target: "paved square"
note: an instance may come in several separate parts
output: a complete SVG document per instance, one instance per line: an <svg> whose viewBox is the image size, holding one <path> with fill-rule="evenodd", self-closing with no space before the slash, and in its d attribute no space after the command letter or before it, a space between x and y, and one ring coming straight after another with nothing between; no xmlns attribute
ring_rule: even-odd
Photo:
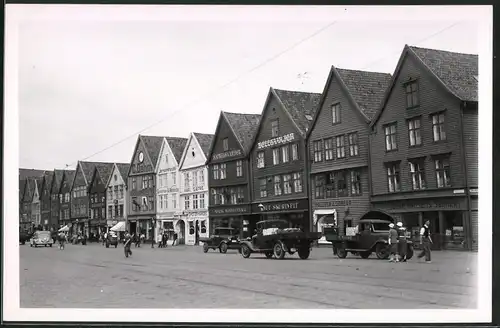
<svg viewBox="0 0 500 328"><path fill-rule="evenodd" d="M211 251L205 255L200 247L177 246L164 249L151 249L149 244L133 249L133 257L125 258L122 244L116 248L106 248L95 243L86 246L68 245L63 252L57 248L31 248L27 245L20 245L20 287L21 307L78 308L306 308L314 309L331 308L385 308L413 309L434 308L477 308L477 253L459 252L434 252L432 264L422 263L415 258L407 263L389 263L372 257L366 260L350 255L342 261L333 255L330 248L313 248L309 260L300 260L297 255L288 256L283 260L267 259L262 255L254 254L247 260L231 249L227 254Z"/></svg>

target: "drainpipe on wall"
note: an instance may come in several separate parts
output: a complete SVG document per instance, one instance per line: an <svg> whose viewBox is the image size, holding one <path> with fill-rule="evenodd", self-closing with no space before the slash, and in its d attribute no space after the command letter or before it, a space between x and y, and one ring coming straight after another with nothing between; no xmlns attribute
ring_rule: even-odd
<svg viewBox="0 0 500 328"><path fill-rule="evenodd" d="M472 235L471 204L471 199L469 187L469 180L468 182L469 174L466 159L466 155L464 131L464 110L468 104L463 100L460 107L460 116L461 140L460 138L462 152L461 151L465 180L466 195L467 205L468 218L467 227L468 232L467 235L470 236L470 241L468 244L468 250L471 251L472 249L472 245L473 239Z"/></svg>

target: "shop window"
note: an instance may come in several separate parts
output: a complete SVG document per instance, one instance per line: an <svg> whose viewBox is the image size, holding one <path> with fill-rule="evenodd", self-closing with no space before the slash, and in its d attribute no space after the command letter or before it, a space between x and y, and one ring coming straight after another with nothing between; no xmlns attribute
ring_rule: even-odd
<svg viewBox="0 0 500 328"><path fill-rule="evenodd" d="M313 142L314 161L315 162L321 162L322 160L322 151L323 153L322 146L322 140L318 140Z"/></svg>
<svg viewBox="0 0 500 328"><path fill-rule="evenodd" d="M195 230L194 223L195 222L191 221L189 223L189 235L193 235L195 234Z"/></svg>
<svg viewBox="0 0 500 328"><path fill-rule="evenodd" d="M205 234L207 231L206 220L202 220L204 221L201 221L201 230L200 228L201 233Z"/></svg>
<svg viewBox="0 0 500 328"><path fill-rule="evenodd" d="M315 199L323 199L325 195L324 193L325 177L323 174L319 174L315 176L314 181L314 191Z"/></svg>
<svg viewBox="0 0 500 328"><path fill-rule="evenodd" d="M330 172L324 177L326 178L325 185L325 197L328 198L335 198L335 174L334 172Z"/></svg>
<svg viewBox="0 0 500 328"><path fill-rule="evenodd" d="M464 230L463 221L462 211L443 211L445 229L444 244L445 248L451 249L452 248L466 248L466 242Z"/></svg>

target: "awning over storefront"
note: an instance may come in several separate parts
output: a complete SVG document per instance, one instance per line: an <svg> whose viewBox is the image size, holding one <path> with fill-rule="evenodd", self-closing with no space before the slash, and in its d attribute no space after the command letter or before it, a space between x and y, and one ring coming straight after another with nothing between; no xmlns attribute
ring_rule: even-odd
<svg viewBox="0 0 500 328"><path fill-rule="evenodd" d="M330 222L325 222L328 223L334 224L336 220L336 210L334 209L319 209L314 211L313 220L313 224L315 225L322 219L328 221L332 221Z"/></svg>
<svg viewBox="0 0 500 328"><path fill-rule="evenodd" d="M126 226L125 222L121 221L123 222L119 222L111 228L109 229L112 231L122 232L126 231Z"/></svg>

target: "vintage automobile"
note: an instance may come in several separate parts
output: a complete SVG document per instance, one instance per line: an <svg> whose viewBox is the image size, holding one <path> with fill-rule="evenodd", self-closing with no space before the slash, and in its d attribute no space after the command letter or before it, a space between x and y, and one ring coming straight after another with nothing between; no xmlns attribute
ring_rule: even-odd
<svg viewBox="0 0 500 328"><path fill-rule="evenodd" d="M19 243L23 245L28 241L30 241L31 237L32 237L33 233L30 233L26 231L20 231L19 234Z"/></svg>
<svg viewBox="0 0 500 328"><path fill-rule="evenodd" d="M236 229L227 227L218 227L214 229L214 234L207 238L200 237L200 239L203 243L203 252L207 253L209 249L219 249L220 253L226 253L228 249L240 249L239 239Z"/></svg>
<svg viewBox="0 0 500 328"><path fill-rule="evenodd" d="M332 242L333 248L333 252L340 258L346 258L349 252L354 255L358 255L367 260L374 251L378 259L386 259L390 256L388 240L389 224L394 221L389 219L365 218L359 220L357 230L353 236L339 236L337 229L325 229L324 233L327 241ZM413 244L411 240L407 240L407 252L406 259L411 259L413 255Z"/></svg>
<svg viewBox="0 0 500 328"><path fill-rule="evenodd" d="M116 249L118 245L118 236L116 232L112 231L110 231L107 235L107 239L105 240L105 244L106 248L109 248L111 246L115 246Z"/></svg>
<svg viewBox="0 0 500 328"><path fill-rule="evenodd" d="M30 243L31 248L32 247L36 247L41 246L48 247L46 246L52 247L53 243L53 239L51 237L51 232L49 231L37 231L32 235Z"/></svg>
<svg viewBox="0 0 500 328"><path fill-rule="evenodd" d="M244 258L249 258L252 253L264 253L267 258L272 258L273 256L277 259L283 259L287 252L291 255L297 252L301 259L308 259L311 249L311 244L315 241L321 239L321 233L317 232L305 232L297 228L289 228L289 223L285 220L266 220L257 222L256 234L246 240L240 241L241 248L240 252Z"/></svg>

